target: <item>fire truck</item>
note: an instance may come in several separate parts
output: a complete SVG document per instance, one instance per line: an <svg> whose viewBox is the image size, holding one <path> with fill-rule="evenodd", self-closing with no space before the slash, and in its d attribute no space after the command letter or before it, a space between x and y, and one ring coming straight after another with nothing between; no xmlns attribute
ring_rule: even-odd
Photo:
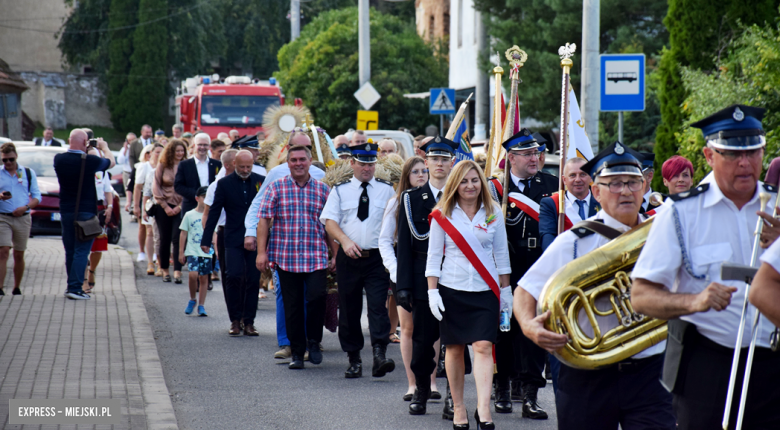
<svg viewBox="0 0 780 430"><path fill-rule="evenodd" d="M183 125L184 132L194 133L197 129L206 133L214 140L221 131L226 133L233 129L239 130L239 135L255 134L262 130L263 115L267 108L284 105L284 96L274 77L267 80L252 79L245 76L231 76L221 80L218 74L207 76L196 76L182 81L175 100L178 121Z"/></svg>

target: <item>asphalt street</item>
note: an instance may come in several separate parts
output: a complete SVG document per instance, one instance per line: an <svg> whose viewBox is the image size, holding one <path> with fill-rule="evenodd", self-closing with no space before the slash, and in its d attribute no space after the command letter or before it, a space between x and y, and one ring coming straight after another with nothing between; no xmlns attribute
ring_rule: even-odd
<svg viewBox="0 0 780 430"><path fill-rule="evenodd" d="M315 366L307 362L304 370L288 370L287 361L275 360L272 355L277 349L274 294L260 301L255 324L260 337L228 336L229 324L221 282L216 282L206 301L207 317L188 316L183 312L189 298L186 281L181 285L161 282L161 278L146 275L145 264L136 263L136 279L154 334L167 385L180 429L449 429L452 423L441 418L442 401L430 401L426 416L408 415L408 403L401 398L406 391L407 383L398 344L388 346L388 356L396 361L396 370L382 378L371 378L371 351L364 309L363 323L366 346L363 351L364 375L361 379L344 379L344 371L348 366L346 354L341 351L336 333L324 332L324 363ZM539 392L540 402L550 415L550 420L537 421L521 418L521 403L515 403L515 413L506 415L492 414L497 428L532 429L555 429L556 423L552 388L550 384ZM124 230L120 244L133 254L133 262L138 251L137 234L138 224L130 223L127 214L123 212ZM476 405L476 392L473 377L466 376L465 401L472 428L476 428L473 416ZM439 388L444 389L444 381L440 380Z"/></svg>

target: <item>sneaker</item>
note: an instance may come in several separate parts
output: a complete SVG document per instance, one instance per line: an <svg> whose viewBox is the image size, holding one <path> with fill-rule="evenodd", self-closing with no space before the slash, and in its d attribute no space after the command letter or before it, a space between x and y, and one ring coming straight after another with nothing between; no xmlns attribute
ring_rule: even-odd
<svg viewBox="0 0 780 430"><path fill-rule="evenodd" d="M65 297L66 297L73 300L89 300L91 297L87 294L82 291L68 291L65 293Z"/></svg>
<svg viewBox="0 0 780 430"><path fill-rule="evenodd" d="M202 317L206 317L208 316L205 310L205 307L201 305L199 305L198 308L198 316Z"/></svg>
<svg viewBox="0 0 780 430"><path fill-rule="evenodd" d="M323 357L319 342L313 340L309 340L308 345L309 361L313 364L321 364Z"/></svg>
<svg viewBox="0 0 780 430"><path fill-rule="evenodd" d="M190 300L185 310L185 314L189 314L188 315L192 313L196 305L196 300Z"/></svg>
<svg viewBox="0 0 780 430"><path fill-rule="evenodd" d="M139 262L147 261L146 260L146 254L144 252L140 252L138 255L137 260Z"/></svg>
<svg viewBox="0 0 780 430"><path fill-rule="evenodd" d="M283 346L274 354L274 358L277 359L289 359L292 355L290 346Z"/></svg>

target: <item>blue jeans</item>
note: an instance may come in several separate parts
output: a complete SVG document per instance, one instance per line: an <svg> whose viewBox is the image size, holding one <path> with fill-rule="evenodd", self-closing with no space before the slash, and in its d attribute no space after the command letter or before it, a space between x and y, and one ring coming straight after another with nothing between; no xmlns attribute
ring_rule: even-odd
<svg viewBox="0 0 780 430"><path fill-rule="evenodd" d="M275 269L273 271L276 301L276 312L277 334L278 347L291 346L290 342L287 336L285 317L284 304L278 275ZM305 297L306 291L306 287L304 284L304 320L306 317L306 306L309 302Z"/></svg>
<svg viewBox="0 0 780 430"><path fill-rule="evenodd" d="M74 217L74 213L61 213L62 239L66 255L67 290L71 292L83 291L82 288L84 281L85 272L88 264L88 259L93 242L92 240L82 242L77 239L75 231ZM94 214L86 212L79 212L77 221L84 221L94 216Z"/></svg>

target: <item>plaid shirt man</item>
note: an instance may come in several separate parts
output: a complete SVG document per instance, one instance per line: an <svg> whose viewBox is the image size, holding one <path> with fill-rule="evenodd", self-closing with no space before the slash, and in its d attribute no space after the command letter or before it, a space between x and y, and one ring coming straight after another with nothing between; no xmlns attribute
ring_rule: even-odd
<svg viewBox="0 0 780 430"><path fill-rule="evenodd" d="M328 252L325 229L319 218L329 195L329 189L327 185L311 177L304 187L300 187L289 175L270 184L263 197L257 214L259 218L273 219L273 227L269 238L268 253L269 260L277 265L281 270L297 273L311 272L328 268Z"/></svg>

